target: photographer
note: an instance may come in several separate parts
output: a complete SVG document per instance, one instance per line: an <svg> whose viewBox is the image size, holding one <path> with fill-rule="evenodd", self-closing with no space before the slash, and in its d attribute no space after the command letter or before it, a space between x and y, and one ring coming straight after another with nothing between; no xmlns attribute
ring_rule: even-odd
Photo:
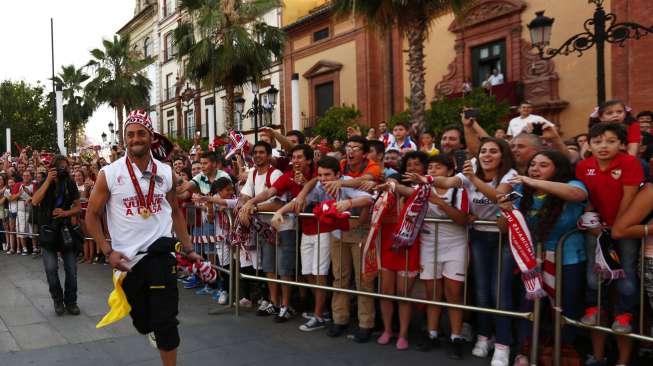
<svg viewBox="0 0 653 366"><path fill-rule="evenodd" d="M71 224L71 218L76 216L80 212L79 192L68 171L68 162L64 156L56 156L51 163L47 177L32 197L33 204L39 206L38 219L40 242L42 249L45 269L50 292L54 302L54 308L57 315L61 315L65 312L74 315L80 315L80 310L77 304L77 297L76 258L78 237ZM57 252L61 252L66 275L65 288L65 294L62 290L58 274L58 265Z"/></svg>

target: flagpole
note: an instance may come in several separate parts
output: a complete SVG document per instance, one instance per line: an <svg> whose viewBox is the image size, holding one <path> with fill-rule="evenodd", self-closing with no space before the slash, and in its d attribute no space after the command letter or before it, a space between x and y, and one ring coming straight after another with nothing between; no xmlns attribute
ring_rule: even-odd
<svg viewBox="0 0 653 366"><path fill-rule="evenodd" d="M53 18L50 19L51 37L51 61L52 83L52 88L53 98L55 98L55 93L56 93L54 77L55 77L54 55L54 47L53 26ZM56 123L56 103L54 103L53 108L53 117L54 118Z"/></svg>

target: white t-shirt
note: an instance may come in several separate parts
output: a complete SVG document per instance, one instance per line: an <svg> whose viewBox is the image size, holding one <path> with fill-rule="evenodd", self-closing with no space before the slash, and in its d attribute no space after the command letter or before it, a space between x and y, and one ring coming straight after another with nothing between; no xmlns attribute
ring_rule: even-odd
<svg viewBox="0 0 653 366"><path fill-rule="evenodd" d="M476 186L462 173L459 173L455 176L462 180L463 188L467 191L470 204L470 213L475 216L478 220L489 221L496 221L499 210L499 206L488 198L481 192L477 190ZM498 183L496 179L489 183L493 187L495 188L504 183L509 184L510 179L514 178L518 173L513 169L510 169L501 179ZM495 232L499 231L495 225L473 225L473 228L478 231Z"/></svg>
<svg viewBox="0 0 653 366"><path fill-rule="evenodd" d="M488 81L492 87L493 86L499 85L504 83L504 78L503 74L500 73L496 75L490 75L488 79Z"/></svg>
<svg viewBox="0 0 653 366"><path fill-rule="evenodd" d="M11 190L8 188L7 188L4 193L4 195L7 199L9 212L12 213L16 213L18 209L18 202L16 201L11 201L9 200L9 196L11 196Z"/></svg>
<svg viewBox="0 0 653 366"><path fill-rule="evenodd" d="M284 174L280 170L272 168L274 170L270 173L269 186L266 185L266 179L268 172L261 174L255 173L256 168L252 168L247 173L247 181L241 190L241 194L249 196L251 198L263 192L272 186L278 178ZM292 230L294 229L294 220L284 220L284 223L280 226L279 231ZM260 220L269 224L271 223L271 215L260 215ZM273 197L262 203L270 203L277 199L285 201L284 197ZM253 179L254 175L256 179Z"/></svg>
<svg viewBox="0 0 653 366"><path fill-rule="evenodd" d="M140 211L137 195L126 165L126 158L123 157L102 168L106 177L107 185L110 195L106 206L107 214L107 223L112 242L112 248L122 253L133 261L132 266L141 257L135 258L138 252L145 252L152 243L161 237L170 237L172 233L172 209L165 195L172 190L173 184L171 167L153 158L146 170L146 177L136 165L132 163L134 174L143 194L147 198L149 187L149 179L153 161L157 167L157 176L155 180L153 200L150 217L145 219L139 215Z"/></svg>
<svg viewBox="0 0 653 366"><path fill-rule="evenodd" d="M522 118L521 115L512 119L509 123L508 129L505 133L510 136L515 137L521 133L523 129L527 126L528 123L538 123L549 122L539 115L529 114L526 118Z"/></svg>
<svg viewBox="0 0 653 366"><path fill-rule="evenodd" d="M467 227L452 223L440 223L440 224L425 222L423 225L420 237L420 246L434 246L437 241L438 247L438 253L442 254L443 250L453 247L463 246L467 246L467 239L466 235ZM438 194L434 187L431 192L436 194L447 203L451 205L454 192L455 191L454 207L463 212L469 213L469 202L466 190L461 188L450 188L442 195ZM446 219L451 218L438 205L428 202L427 218ZM435 235L436 233L436 224L438 237L436 241Z"/></svg>

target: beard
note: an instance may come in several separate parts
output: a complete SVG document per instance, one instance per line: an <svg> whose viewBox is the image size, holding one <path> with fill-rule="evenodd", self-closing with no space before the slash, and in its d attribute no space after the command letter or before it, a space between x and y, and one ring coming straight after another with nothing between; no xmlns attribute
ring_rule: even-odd
<svg viewBox="0 0 653 366"><path fill-rule="evenodd" d="M129 148L128 150L130 155L137 158L141 158L147 156L149 153L149 145L144 144L142 145L135 145Z"/></svg>

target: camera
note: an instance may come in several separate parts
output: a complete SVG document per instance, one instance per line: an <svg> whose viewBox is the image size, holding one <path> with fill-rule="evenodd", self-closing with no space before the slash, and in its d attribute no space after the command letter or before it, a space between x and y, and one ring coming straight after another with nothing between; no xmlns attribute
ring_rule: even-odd
<svg viewBox="0 0 653 366"><path fill-rule="evenodd" d="M478 117L478 111L475 109L468 109L464 111L464 117L467 119L477 119Z"/></svg>
<svg viewBox="0 0 653 366"><path fill-rule="evenodd" d="M67 168L62 166L56 168L57 173L57 177L60 179L63 179L68 178L69 174Z"/></svg>
<svg viewBox="0 0 653 366"><path fill-rule="evenodd" d="M534 123L532 129L532 134L536 135L537 136L542 136L543 132L543 127L544 127L543 123Z"/></svg>

